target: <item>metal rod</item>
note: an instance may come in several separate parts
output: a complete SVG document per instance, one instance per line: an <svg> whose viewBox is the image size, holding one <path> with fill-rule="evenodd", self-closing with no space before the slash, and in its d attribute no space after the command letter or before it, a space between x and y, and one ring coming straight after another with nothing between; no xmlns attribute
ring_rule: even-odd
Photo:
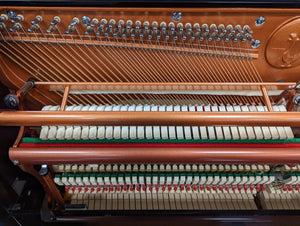
<svg viewBox="0 0 300 226"><path fill-rule="evenodd" d="M42 86L47 89L52 90L61 90L65 89L65 86L69 85L72 90L128 90L184 90L186 89L191 90L254 90L261 90L260 86L268 87L269 90L279 89L281 90L290 88L295 87L296 83L294 82L286 82L278 83L280 82L258 83L152 83L144 83L122 82L43 82L35 82L35 86Z"/></svg>
<svg viewBox="0 0 300 226"><path fill-rule="evenodd" d="M64 111L67 103L69 93L70 89L70 87L68 84L65 88L63 97L60 108L60 111Z"/></svg>
<svg viewBox="0 0 300 226"><path fill-rule="evenodd" d="M263 84L261 87L261 89L265 103L269 112L273 112L273 109L272 104L268 95L268 93L266 88Z"/></svg>
<svg viewBox="0 0 300 226"><path fill-rule="evenodd" d="M285 126L300 127L300 112L115 112L109 111L105 112L93 111L82 112L78 111L71 112L59 111L54 112L50 111L4 111L0 113L0 126L31 126L54 125L74 125L99 126L103 125L108 126L139 126L137 125L144 126L150 125L155 126L168 126L176 125L189 126L212 125L233 125L256 126Z"/></svg>
<svg viewBox="0 0 300 226"><path fill-rule="evenodd" d="M210 148L184 147L142 147L134 148L129 145L122 147L113 147L109 146L105 147L54 147L32 148L10 148L9 154L11 161L17 161L21 163L36 164L44 163L45 164L87 164L91 163L100 164L131 164L135 163L140 164L153 163L157 164L170 163L179 164L206 163L223 164L228 163L235 164L240 163L263 164L273 164L300 163L300 152L299 147L273 147L231 148L227 148L214 147Z"/></svg>

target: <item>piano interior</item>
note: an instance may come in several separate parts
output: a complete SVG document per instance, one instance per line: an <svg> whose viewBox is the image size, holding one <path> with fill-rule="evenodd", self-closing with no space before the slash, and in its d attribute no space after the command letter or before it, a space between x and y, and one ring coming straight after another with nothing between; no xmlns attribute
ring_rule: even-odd
<svg viewBox="0 0 300 226"><path fill-rule="evenodd" d="M299 185L300 181L300 75L300 32L300 9L270 8L207 8L81 7L3 6L0 10L0 81L11 90L4 100L8 107L15 110L0 111L0 126L20 126L19 134L9 151L9 157L14 165L37 178L45 191L45 209L51 213L51 221L85 220L103 216L130 216L134 215L155 216L195 215L200 216L242 215L249 216L289 214L299 215L300 203Z"/></svg>

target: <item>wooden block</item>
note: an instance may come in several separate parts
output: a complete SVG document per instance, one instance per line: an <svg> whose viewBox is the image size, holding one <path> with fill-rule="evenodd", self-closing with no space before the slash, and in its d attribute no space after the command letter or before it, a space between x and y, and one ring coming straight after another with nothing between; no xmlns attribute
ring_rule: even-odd
<svg viewBox="0 0 300 226"><path fill-rule="evenodd" d="M141 209L143 210L147 210L147 200L146 193L142 193L140 194L141 198Z"/></svg>
<svg viewBox="0 0 300 226"><path fill-rule="evenodd" d="M118 206L118 194L116 193L112 193L112 198L111 196L112 200L111 199L112 206L112 210L118 210L119 209Z"/></svg>
<svg viewBox="0 0 300 226"><path fill-rule="evenodd" d="M182 210L181 202L180 195L179 193L174 193L174 197L177 211L178 210Z"/></svg>
<svg viewBox="0 0 300 226"><path fill-rule="evenodd" d="M217 194L208 193L207 196L208 197L208 201L212 210L217 210L219 207L216 206L215 200L214 196Z"/></svg>
<svg viewBox="0 0 300 226"><path fill-rule="evenodd" d="M157 195L158 207L159 210L164 210L165 209L164 204L163 194L162 193L158 193Z"/></svg>
<svg viewBox="0 0 300 226"><path fill-rule="evenodd" d="M95 198L95 208L94 206L95 210L100 210L100 200L101 196L100 193L96 193Z"/></svg>
<svg viewBox="0 0 300 226"><path fill-rule="evenodd" d="M200 208L199 209L198 198L197 194L199 193L191 193L191 200L193 207L194 210L199 210Z"/></svg>
<svg viewBox="0 0 300 226"><path fill-rule="evenodd" d="M158 204L157 193L152 193L152 198L153 206L153 210L158 210L159 208Z"/></svg>
<svg viewBox="0 0 300 226"><path fill-rule="evenodd" d="M212 210L214 206L215 205L211 203L215 203L213 202L215 201L211 202L210 197L209 195L208 197L208 193L204 193L202 195L203 199L202 199L203 201L203 205L206 211L207 210Z"/></svg>
<svg viewBox="0 0 300 226"><path fill-rule="evenodd" d="M147 193L146 195L147 203L147 208L148 210L152 210L153 209L153 205L152 194L151 193Z"/></svg>
<svg viewBox="0 0 300 226"><path fill-rule="evenodd" d="M107 194L105 193L101 193L100 196L100 210L106 210L106 205L107 197L106 199Z"/></svg>
<svg viewBox="0 0 300 226"><path fill-rule="evenodd" d="M194 209L192 197L192 195L191 197L192 193L186 193L186 197L187 209L189 210L193 210Z"/></svg>
<svg viewBox="0 0 300 226"><path fill-rule="evenodd" d="M114 193L107 193L106 200L107 198L106 203L106 210L112 210L112 194Z"/></svg>
<svg viewBox="0 0 300 226"><path fill-rule="evenodd" d="M123 195L125 194L121 193L119 193L117 194L117 198L118 202L117 200L118 210L123 210L124 208L124 202Z"/></svg>
<svg viewBox="0 0 300 226"><path fill-rule="evenodd" d="M141 210L141 200L140 193L134 193L135 199L135 209L137 210Z"/></svg>
<svg viewBox="0 0 300 226"><path fill-rule="evenodd" d="M72 194L71 199L71 204L77 204L77 194Z"/></svg>
<svg viewBox="0 0 300 226"><path fill-rule="evenodd" d="M181 193L180 197L181 201L181 204L182 210L188 210L187 202L186 193Z"/></svg>
<svg viewBox="0 0 300 226"><path fill-rule="evenodd" d="M124 210L129 210L130 208L130 206L129 193L124 193L123 196L123 206Z"/></svg>
<svg viewBox="0 0 300 226"><path fill-rule="evenodd" d="M90 194L89 197L89 201L88 210L94 210L95 208L95 194Z"/></svg>
<svg viewBox="0 0 300 226"><path fill-rule="evenodd" d="M89 194L84 194L83 197L82 203L86 205L88 208L89 204Z"/></svg>
<svg viewBox="0 0 300 226"><path fill-rule="evenodd" d="M176 206L175 195L174 193L170 193L168 194L169 198L169 203L171 211L172 210L176 210Z"/></svg>
<svg viewBox="0 0 300 226"><path fill-rule="evenodd" d="M136 209L135 202L135 194L133 193L129 193L129 200L130 206L130 210L135 210Z"/></svg>
<svg viewBox="0 0 300 226"><path fill-rule="evenodd" d="M205 210L205 207L203 199L203 194L199 193L196 193L197 198L198 208L200 210Z"/></svg>
<svg viewBox="0 0 300 226"><path fill-rule="evenodd" d="M170 210L171 208L170 207L170 203L169 194L167 193L163 193L164 207L165 210Z"/></svg>

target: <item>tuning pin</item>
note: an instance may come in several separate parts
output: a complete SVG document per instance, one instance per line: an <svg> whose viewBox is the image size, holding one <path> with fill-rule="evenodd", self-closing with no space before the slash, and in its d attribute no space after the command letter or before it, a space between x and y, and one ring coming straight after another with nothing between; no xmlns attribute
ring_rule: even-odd
<svg viewBox="0 0 300 226"><path fill-rule="evenodd" d="M237 34L237 39L238 39L243 42L247 41L246 40L246 38L240 33Z"/></svg>
<svg viewBox="0 0 300 226"><path fill-rule="evenodd" d="M127 30L128 29L122 29L122 35L121 33L122 38L126 38L128 33Z"/></svg>
<svg viewBox="0 0 300 226"><path fill-rule="evenodd" d="M216 41L220 41L220 38L218 34L217 33L213 33L215 34L212 34L212 38L216 40Z"/></svg>
<svg viewBox="0 0 300 226"><path fill-rule="evenodd" d="M199 39L199 41L203 41L204 39L201 32L196 32L195 36L197 36L195 37Z"/></svg>
<svg viewBox="0 0 300 226"><path fill-rule="evenodd" d="M99 27L100 29L104 29L107 24L107 20L105 19L101 19Z"/></svg>
<svg viewBox="0 0 300 226"><path fill-rule="evenodd" d="M136 21L135 25L135 29L140 29L141 27L141 22L140 21Z"/></svg>
<svg viewBox="0 0 300 226"><path fill-rule="evenodd" d="M118 29L122 29L124 26L124 21L123 20L119 20L117 25Z"/></svg>
<svg viewBox="0 0 300 226"><path fill-rule="evenodd" d="M15 23L19 23L23 21L24 21L24 19L23 15L19 15L21 14L18 15L13 19L10 21L14 24Z"/></svg>
<svg viewBox="0 0 300 226"><path fill-rule="evenodd" d="M192 25L190 23L186 23L185 26L186 31L192 31Z"/></svg>
<svg viewBox="0 0 300 226"><path fill-rule="evenodd" d="M100 28L100 26L99 26L96 33L96 36L99 36L103 34L104 33L104 29Z"/></svg>
<svg viewBox="0 0 300 226"><path fill-rule="evenodd" d="M168 27L170 31L174 31L175 29L175 24L172 22L170 22L168 26Z"/></svg>
<svg viewBox="0 0 300 226"><path fill-rule="evenodd" d="M235 31L238 33L242 33L243 35L244 31L242 29L241 25L236 25L235 27Z"/></svg>
<svg viewBox="0 0 300 226"><path fill-rule="evenodd" d="M99 22L98 19L94 18L93 17L91 24L92 29L93 28L97 26Z"/></svg>
<svg viewBox="0 0 300 226"><path fill-rule="evenodd" d="M142 39L143 39L144 35L144 31L145 30L141 29L139 31L139 38Z"/></svg>
<svg viewBox="0 0 300 226"><path fill-rule="evenodd" d="M46 32L49 34L56 30L56 27L54 26L50 26Z"/></svg>
<svg viewBox="0 0 300 226"><path fill-rule="evenodd" d="M218 33L218 30L216 25L215 24L211 24L210 27L210 31L213 33Z"/></svg>
<svg viewBox="0 0 300 226"><path fill-rule="evenodd" d="M14 24L12 28L9 29L11 33L12 32L16 31L22 28L21 24L17 23L15 24Z"/></svg>
<svg viewBox="0 0 300 226"><path fill-rule="evenodd" d="M154 21L152 24L152 27L155 32L158 28L158 22Z"/></svg>
<svg viewBox="0 0 300 226"><path fill-rule="evenodd" d="M32 25L36 24L40 24L38 23L42 22L42 17L38 15L38 16L35 17L31 22Z"/></svg>
<svg viewBox="0 0 300 226"><path fill-rule="evenodd" d="M0 18L0 22L6 22L8 20L8 16L4 14L1 14Z"/></svg>
<svg viewBox="0 0 300 226"><path fill-rule="evenodd" d="M160 27L162 31L166 31L167 26L165 22L161 22L160 25Z"/></svg>
<svg viewBox="0 0 300 226"><path fill-rule="evenodd" d="M89 17L85 16L84 15L81 19L81 21L84 25L88 26L89 24L90 26L91 20Z"/></svg>
<svg viewBox="0 0 300 226"><path fill-rule="evenodd" d="M126 25L126 29L131 29L132 25L133 24L131 20L127 20Z"/></svg>
<svg viewBox="0 0 300 226"><path fill-rule="evenodd" d="M204 33L205 31L205 33L209 32L208 25L206 24L202 24L202 29Z"/></svg>
<svg viewBox="0 0 300 226"><path fill-rule="evenodd" d="M167 30L163 33L165 40L168 40L169 38L169 31Z"/></svg>
<svg viewBox="0 0 300 226"><path fill-rule="evenodd" d="M209 32L207 32L206 31L205 36L208 41L212 41L212 38Z"/></svg>
<svg viewBox="0 0 300 226"><path fill-rule="evenodd" d="M69 25L72 26L73 26L73 27L79 24L79 19L76 17L75 16L72 20L71 24Z"/></svg>
<svg viewBox="0 0 300 226"><path fill-rule="evenodd" d="M104 35L106 37L110 36L109 35L112 31L108 26L105 30Z"/></svg>
<svg viewBox="0 0 300 226"><path fill-rule="evenodd" d="M247 40L252 41L253 39L251 34L246 34L245 37Z"/></svg>
<svg viewBox="0 0 300 226"><path fill-rule="evenodd" d="M181 38L182 40L186 40L187 38L186 31L185 33L184 31L180 33Z"/></svg>
<svg viewBox="0 0 300 226"><path fill-rule="evenodd" d="M229 41L228 35L225 33L221 33L220 36L220 38L227 42Z"/></svg>
<svg viewBox="0 0 300 226"><path fill-rule="evenodd" d="M58 25L56 24L60 23L61 20L60 17L57 16L56 15L50 24L51 26Z"/></svg>
<svg viewBox="0 0 300 226"><path fill-rule="evenodd" d="M74 17L66 32L66 34L69 34L73 32L75 28L75 26L79 24L79 19L76 17Z"/></svg>
<svg viewBox="0 0 300 226"><path fill-rule="evenodd" d="M113 28L115 26L116 22L114 19L111 19L109 22L108 26L109 28Z"/></svg>
<svg viewBox="0 0 300 226"><path fill-rule="evenodd" d="M225 27L224 24L220 24L218 28L218 29L220 32L221 33L226 33L227 32Z"/></svg>
<svg viewBox="0 0 300 226"><path fill-rule="evenodd" d="M38 24L34 24L26 31L30 32L35 31L38 29L39 29L39 25Z"/></svg>
<svg viewBox="0 0 300 226"><path fill-rule="evenodd" d="M150 25L148 21L145 21L143 24L143 28L146 30L148 30Z"/></svg>
<svg viewBox="0 0 300 226"><path fill-rule="evenodd" d="M136 34L136 30L135 29L131 29L131 33L130 31L131 34L130 35L132 39L134 39Z"/></svg>
<svg viewBox="0 0 300 226"><path fill-rule="evenodd" d="M243 28L244 32L246 32L250 34L253 34L253 32L251 28L247 25L246 24Z"/></svg>
<svg viewBox="0 0 300 226"><path fill-rule="evenodd" d="M188 32L187 35L188 39L193 40L195 39L194 32L192 31Z"/></svg>
<svg viewBox="0 0 300 226"><path fill-rule="evenodd" d="M148 30L147 33L148 39L152 39L153 35L153 31L152 30Z"/></svg>
<svg viewBox="0 0 300 226"><path fill-rule="evenodd" d="M234 34L235 32L235 31L232 25L228 25L226 28L227 32L230 33Z"/></svg>
<svg viewBox="0 0 300 226"><path fill-rule="evenodd" d="M89 35L92 31L93 30L91 26L87 26L85 33L85 35Z"/></svg>
<svg viewBox="0 0 300 226"><path fill-rule="evenodd" d="M177 29L181 32L182 32L184 28L182 23L178 23L177 25Z"/></svg>
<svg viewBox="0 0 300 226"><path fill-rule="evenodd" d="M232 32L229 37L229 39L235 42L237 41L237 38L236 37Z"/></svg>
<svg viewBox="0 0 300 226"><path fill-rule="evenodd" d="M178 38L176 30L175 32L174 30L171 34L173 38L173 40L177 40Z"/></svg>
<svg viewBox="0 0 300 226"><path fill-rule="evenodd" d="M154 33L156 34L156 38L159 39L161 38L161 32L162 31L158 30Z"/></svg>
<svg viewBox="0 0 300 226"><path fill-rule="evenodd" d="M193 27L196 32L200 32L201 30L199 23L195 23Z"/></svg>

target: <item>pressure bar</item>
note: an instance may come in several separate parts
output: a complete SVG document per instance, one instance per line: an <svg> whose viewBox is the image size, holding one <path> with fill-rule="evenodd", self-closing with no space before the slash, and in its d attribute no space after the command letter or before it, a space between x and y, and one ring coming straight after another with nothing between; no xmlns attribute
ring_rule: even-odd
<svg viewBox="0 0 300 226"><path fill-rule="evenodd" d="M75 125L98 126L171 126L173 125L182 126L231 125L254 126L283 126L300 127L300 112L100 112L98 111L84 112L48 111L2 111L0 114L0 126L32 126L55 125Z"/></svg>
<svg viewBox="0 0 300 226"><path fill-rule="evenodd" d="M210 148L184 147L156 147L148 146L136 148L129 146L117 147L112 146L102 147L51 147L29 148L10 148L9 152L9 156L12 161L22 164L110 164L185 164L194 164L198 163L217 164L287 164L300 163L300 151L299 147L244 147L237 148L219 147Z"/></svg>

